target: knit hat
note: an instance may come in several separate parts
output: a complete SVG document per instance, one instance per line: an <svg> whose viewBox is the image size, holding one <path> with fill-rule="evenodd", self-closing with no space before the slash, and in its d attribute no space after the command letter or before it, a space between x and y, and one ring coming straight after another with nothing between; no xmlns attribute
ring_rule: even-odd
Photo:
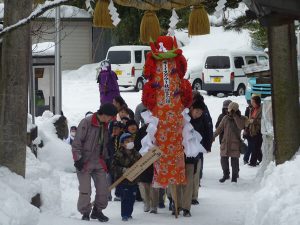
<svg viewBox="0 0 300 225"><path fill-rule="evenodd" d="M120 142L122 145L125 141L127 139L133 136L129 133L123 133L120 137Z"/></svg>
<svg viewBox="0 0 300 225"><path fill-rule="evenodd" d="M227 109L229 105L232 101L230 100L225 100L223 103L223 108Z"/></svg>
<svg viewBox="0 0 300 225"><path fill-rule="evenodd" d="M100 107L100 109L96 112L101 115L102 114L110 116L116 116L117 114L117 110L115 106L111 103L104 103L106 104L102 104Z"/></svg>
<svg viewBox="0 0 300 225"><path fill-rule="evenodd" d="M136 125L138 128L138 126L135 120L128 120L126 124L126 128L125 126L126 130L129 126L133 125Z"/></svg>
<svg viewBox="0 0 300 225"><path fill-rule="evenodd" d="M118 121L114 121L112 125L114 127L124 128L124 124L122 122Z"/></svg>
<svg viewBox="0 0 300 225"><path fill-rule="evenodd" d="M231 102L228 107L228 112L233 111L235 112L239 110L239 105L235 102Z"/></svg>
<svg viewBox="0 0 300 225"><path fill-rule="evenodd" d="M70 131L77 131L77 127L75 126L71 126L70 129Z"/></svg>

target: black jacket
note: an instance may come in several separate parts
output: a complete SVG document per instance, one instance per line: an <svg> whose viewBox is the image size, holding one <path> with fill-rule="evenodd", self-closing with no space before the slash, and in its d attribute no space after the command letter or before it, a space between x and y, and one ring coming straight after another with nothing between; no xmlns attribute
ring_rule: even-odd
<svg viewBox="0 0 300 225"><path fill-rule="evenodd" d="M140 152L141 146L142 148L141 141L147 134L147 132L146 131L148 126L147 125L143 125L139 130L136 135L135 142L135 149ZM151 165L141 174L139 178L140 178L140 182L148 183L152 183L154 173L154 169L153 165Z"/></svg>

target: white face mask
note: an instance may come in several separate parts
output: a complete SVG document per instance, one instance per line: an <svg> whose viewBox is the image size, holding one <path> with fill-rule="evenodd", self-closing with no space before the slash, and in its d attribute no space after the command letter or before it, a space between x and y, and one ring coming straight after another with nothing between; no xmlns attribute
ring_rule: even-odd
<svg viewBox="0 0 300 225"><path fill-rule="evenodd" d="M73 138L74 136L75 138L76 132L70 132L70 134Z"/></svg>
<svg viewBox="0 0 300 225"><path fill-rule="evenodd" d="M130 142L126 144L126 148L130 150L134 148L134 142Z"/></svg>

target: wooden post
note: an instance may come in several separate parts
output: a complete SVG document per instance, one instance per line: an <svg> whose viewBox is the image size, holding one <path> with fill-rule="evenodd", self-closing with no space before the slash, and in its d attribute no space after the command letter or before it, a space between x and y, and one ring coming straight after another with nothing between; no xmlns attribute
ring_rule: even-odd
<svg viewBox="0 0 300 225"><path fill-rule="evenodd" d="M271 26L268 28L268 32L270 55L270 63L272 78L272 96L273 118L275 145L275 156L276 164L281 164L288 160L290 160L299 149L300 141L300 117L298 77L296 56L296 40L294 22L292 19L290 23L278 26Z"/></svg>

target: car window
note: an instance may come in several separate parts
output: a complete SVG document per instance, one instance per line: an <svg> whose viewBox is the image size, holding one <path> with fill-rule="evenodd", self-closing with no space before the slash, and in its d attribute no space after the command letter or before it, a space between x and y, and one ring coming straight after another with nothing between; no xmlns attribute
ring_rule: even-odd
<svg viewBox="0 0 300 225"><path fill-rule="evenodd" d="M135 63L141 63L142 61L142 51L134 51L135 57Z"/></svg>
<svg viewBox="0 0 300 225"><path fill-rule="evenodd" d="M235 68L242 68L243 64L244 66L244 61L243 57L234 57L234 60Z"/></svg>
<svg viewBox="0 0 300 225"><path fill-rule="evenodd" d="M257 63L257 57L255 56L247 56L245 57L246 63L247 64L252 64Z"/></svg>
<svg viewBox="0 0 300 225"><path fill-rule="evenodd" d="M268 58L265 56L259 56L259 61L268 61Z"/></svg>
<svg viewBox="0 0 300 225"><path fill-rule="evenodd" d="M108 54L107 58L110 62L112 64L130 64L131 62L131 52L129 51L109 51Z"/></svg>
<svg viewBox="0 0 300 225"><path fill-rule="evenodd" d="M208 69L226 69L230 68L230 60L228 56L210 56L206 58L205 68Z"/></svg>

